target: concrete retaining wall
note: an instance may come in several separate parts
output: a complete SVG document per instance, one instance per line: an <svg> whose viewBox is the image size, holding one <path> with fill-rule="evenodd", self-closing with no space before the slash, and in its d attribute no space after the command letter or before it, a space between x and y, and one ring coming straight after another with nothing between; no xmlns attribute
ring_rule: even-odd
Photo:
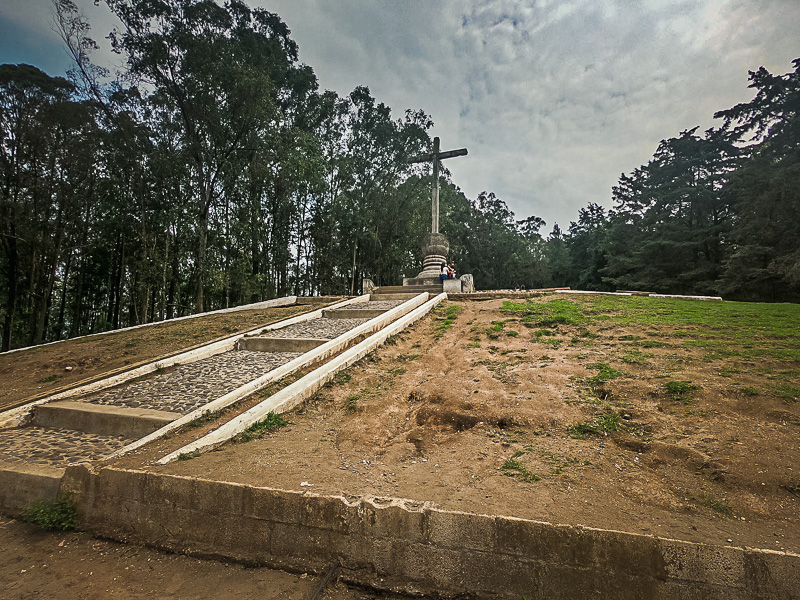
<svg viewBox="0 0 800 600"><path fill-rule="evenodd" d="M28 506L39 500L52 501L56 499L64 469L18 463L7 463L0 461L0 513L16 517L20 516Z"/></svg>
<svg viewBox="0 0 800 600"><path fill-rule="evenodd" d="M337 558L341 563L340 574L349 581L381 589L435 595L486 598L521 598L710 599L797 598L800 591L800 556L770 551L710 546L604 530L553 525L522 519L444 511L427 504L408 500L327 496L111 468L91 472L86 466L69 467L60 491L72 493L79 505L79 525L95 534L125 541L135 541L177 551L287 569L320 572Z"/></svg>

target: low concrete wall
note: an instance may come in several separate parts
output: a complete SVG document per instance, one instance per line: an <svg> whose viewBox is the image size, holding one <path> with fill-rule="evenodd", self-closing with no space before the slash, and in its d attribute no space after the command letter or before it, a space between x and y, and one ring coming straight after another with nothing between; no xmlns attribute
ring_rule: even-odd
<svg viewBox="0 0 800 600"><path fill-rule="evenodd" d="M36 426L76 430L101 435L120 435L130 439L136 439L149 434L182 417L181 413L160 411L149 409L120 407L111 405L101 405L84 402L61 401L39 406L34 410L33 422Z"/></svg>
<svg viewBox="0 0 800 600"><path fill-rule="evenodd" d="M387 312L387 310L381 309L330 309L326 310L323 310L323 317L331 319L375 318Z"/></svg>
<svg viewBox="0 0 800 600"><path fill-rule="evenodd" d="M299 352L304 353L314 349L328 342L328 339L298 338L280 338L258 337L247 337L240 339L237 343L237 349L242 350L266 352Z"/></svg>
<svg viewBox="0 0 800 600"><path fill-rule="evenodd" d="M67 469L60 492L73 494L79 505L79 526L95 534L124 541L135 541L177 551L287 569L320 572L336 558L341 562L340 573L345 580L381 589L450 597L519 598L710 599L796 598L800 587L800 556L770 551L703 545L605 530L556 525L515 518L443 511L428 504L409 500L328 496L263 488L192 478L106 468L94 472L80 466Z"/></svg>
<svg viewBox="0 0 800 600"><path fill-rule="evenodd" d="M17 517L21 515L28 506L39 500L52 501L56 499L64 469L18 463L7 463L0 460L0 512L7 515Z"/></svg>

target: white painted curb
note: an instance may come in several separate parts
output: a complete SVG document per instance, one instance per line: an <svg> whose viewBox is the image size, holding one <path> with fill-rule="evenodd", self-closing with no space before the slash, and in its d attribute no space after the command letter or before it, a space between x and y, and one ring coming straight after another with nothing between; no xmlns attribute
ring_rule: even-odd
<svg viewBox="0 0 800 600"><path fill-rule="evenodd" d="M269 412L282 413L291 409L313 394L334 377L337 372L355 363L384 342L386 338L399 332L424 316L435 306L447 298L446 294L442 293L368 338L302 378L203 437L159 459L158 464L165 464L177 459L179 455L195 452L203 452L229 440L252 424L265 418Z"/></svg>

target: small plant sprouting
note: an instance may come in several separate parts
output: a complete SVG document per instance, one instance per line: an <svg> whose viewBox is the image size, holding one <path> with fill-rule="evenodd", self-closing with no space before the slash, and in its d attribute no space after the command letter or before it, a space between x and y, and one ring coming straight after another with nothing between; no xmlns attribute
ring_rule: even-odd
<svg viewBox="0 0 800 600"><path fill-rule="evenodd" d="M740 389L742 393L747 396L758 396L760 392L757 388L753 387L744 387Z"/></svg>
<svg viewBox="0 0 800 600"><path fill-rule="evenodd" d="M579 423L577 424L568 426L567 430L571 437L575 439L585 439L588 434L596 434L599 430L596 424L588 423Z"/></svg>
<svg viewBox="0 0 800 600"><path fill-rule="evenodd" d="M59 375L55 374L42 378L37 382L41 384L55 382L59 377Z"/></svg>
<svg viewBox="0 0 800 600"><path fill-rule="evenodd" d="M36 502L27 508L24 513L25 520L51 531L66 531L75 528L77 513L77 506L70 496L65 497L51 502L40 501Z"/></svg>
<svg viewBox="0 0 800 600"><path fill-rule="evenodd" d="M271 433L290 424L281 415L270 412L265 418L251 425L234 438L235 441L244 442L262 438L266 434Z"/></svg>
<svg viewBox="0 0 800 600"><path fill-rule="evenodd" d="M362 396L359 394L350 394L346 399L345 404L346 412L351 413L355 413L358 409L358 402Z"/></svg>
<svg viewBox="0 0 800 600"><path fill-rule="evenodd" d="M198 451L191 451L193 452L186 453L182 453L178 455L178 460L181 461L185 461L193 459L198 457L202 454Z"/></svg>
<svg viewBox="0 0 800 600"><path fill-rule="evenodd" d="M388 346L392 346L396 344L398 340L398 336L396 335L389 335L385 340L384 344Z"/></svg>
<svg viewBox="0 0 800 600"><path fill-rule="evenodd" d="M670 393L673 400L678 402L687 403L691 401L691 399L688 395L689 392L699 389L699 386L683 379L678 381L669 381L664 384L664 388Z"/></svg>
<svg viewBox="0 0 800 600"><path fill-rule="evenodd" d="M334 376L331 382L334 385L342 385L350 382L352 376L346 371L338 371Z"/></svg>
<svg viewBox="0 0 800 600"><path fill-rule="evenodd" d="M159 375L163 374L166 372L166 368L163 364L159 363L155 364L155 368L154 372Z"/></svg>
<svg viewBox="0 0 800 600"><path fill-rule="evenodd" d="M471 341L467 343L467 348L480 348L481 346L480 341Z"/></svg>

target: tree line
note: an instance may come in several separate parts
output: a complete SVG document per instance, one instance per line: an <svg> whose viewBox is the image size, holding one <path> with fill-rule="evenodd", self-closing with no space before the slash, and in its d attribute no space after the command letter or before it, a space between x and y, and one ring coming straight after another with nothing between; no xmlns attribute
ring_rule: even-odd
<svg viewBox="0 0 800 600"><path fill-rule="evenodd" d="M694 127L660 143L650 162L621 177L612 191L613 206L609 211L593 203L581 211L565 235L555 229L548 240L551 276L577 288L600 290L628 289L681 294L721 295L731 300L800 302L800 84L800 59L794 60L794 70L784 75L773 75L763 67L749 73L750 87L756 92L752 100L714 114L722 125L701 133Z"/></svg>
<svg viewBox="0 0 800 600"><path fill-rule="evenodd" d="M65 77L51 76L32 65L0 65L0 315L2 350L287 295L358 294L363 276L389 286L421 270L420 243L430 224L430 176L408 158L430 151L432 119L421 110L407 110L398 118L364 86L345 96L319 89L313 69L299 62L298 48L279 15L232 0L221 5L211 0L102 0L121 23L108 37L123 66L113 74L92 62L91 28L72 0L53 0L57 27L75 63ZM612 211L590 203L564 233L556 226L545 238L539 216L520 220L490 191L468 199L444 172L442 176L440 230L448 237L459 272L473 272L478 288L569 286L587 289L646 288L656 291L726 294L749 299L796 300L800 278L796 257L798 154L797 126L798 73L775 77L762 69L750 76L757 93L753 101L722 112L723 126L700 137L694 129L661 144L652 162L619 179Z"/></svg>

